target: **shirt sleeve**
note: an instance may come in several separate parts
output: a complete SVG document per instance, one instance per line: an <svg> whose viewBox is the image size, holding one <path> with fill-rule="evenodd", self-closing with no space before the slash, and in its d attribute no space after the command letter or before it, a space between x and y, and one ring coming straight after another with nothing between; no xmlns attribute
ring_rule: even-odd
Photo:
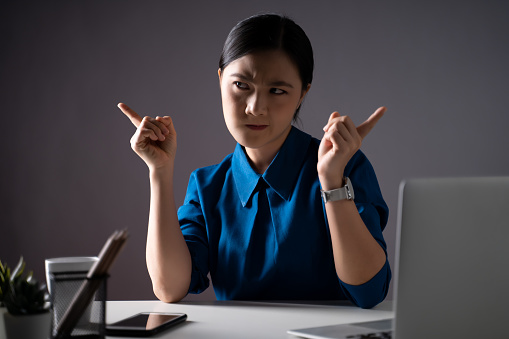
<svg viewBox="0 0 509 339"><path fill-rule="evenodd" d="M197 294L203 292L209 285L208 272L209 274L208 255L208 241L205 220L202 211L197 181L195 172L193 172L190 178L184 203L178 210L178 217L181 229L192 259L192 268L191 281L188 293Z"/></svg>
<svg viewBox="0 0 509 339"><path fill-rule="evenodd" d="M343 292L353 303L362 308L368 309L374 307L385 299L388 291L391 278L391 272L388 260L386 260L385 264L379 272L369 281L361 285L350 285L341 281L341 285Z"/></svg>
<svg viewBox="0 0 509 339"><path fill-rule="evenodd" d="M352 159L345 170L345 175L349 177L352 182L355 195L355 202L360 215L364 223L374 238L380 245L387 255L387 247L382 232L387 225L389 209L384 200L372 165L363 153L360 150ZM350 285L340 281L344 294L353 302L360 307L365 308L371 308L384 300L388 292L390 283L392 276L390 266L387 259L385 264L377 274L369 281L361 285Z"/></svg>

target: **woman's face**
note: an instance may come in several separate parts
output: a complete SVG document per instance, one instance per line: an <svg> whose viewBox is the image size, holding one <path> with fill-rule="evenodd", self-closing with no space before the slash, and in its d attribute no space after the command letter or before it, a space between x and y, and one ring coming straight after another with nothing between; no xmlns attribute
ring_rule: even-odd
<svg viewBox="0 0 509 339"><path fill-rule="evenodd" d="M246 55L230 63L223 71L219 70L219 75L224 116L227 127L236 141L245 147L249 155L250 149L264 152L277 153L289 133L294 115L309 88L304 91L297 67L284 51L276 50L270 50Z"/></svg>

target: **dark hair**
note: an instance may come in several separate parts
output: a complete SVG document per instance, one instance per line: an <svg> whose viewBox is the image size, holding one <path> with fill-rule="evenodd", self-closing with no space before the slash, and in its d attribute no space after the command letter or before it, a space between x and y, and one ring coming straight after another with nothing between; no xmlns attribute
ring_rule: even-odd
<svg viewBox="0 0 509 339"><path fill-rule="evenodd" d="M303 29L291 19L287 17L274 14L261 14L246 19L238 23L230 32L227 38L222 51L219 62L219 67L222 71L232 62L248 54L260 51L273 50L283 50L297 66L302 83L303 91L312 82L314 63L313 52L311 44ZM300 107L295 111L294 120L296 120Z"/></svg>

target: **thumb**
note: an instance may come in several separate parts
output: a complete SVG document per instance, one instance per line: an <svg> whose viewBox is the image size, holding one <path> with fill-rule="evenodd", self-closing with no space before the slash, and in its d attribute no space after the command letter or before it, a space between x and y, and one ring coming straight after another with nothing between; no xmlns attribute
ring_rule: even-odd
<svg viewBox="0 0 509 339"><path fill-rule="evenodd" d="M384 107L380 107L365 121L357 127L357 131L363 140L365 138L384 114L386 110L386 108Z"/></svg>

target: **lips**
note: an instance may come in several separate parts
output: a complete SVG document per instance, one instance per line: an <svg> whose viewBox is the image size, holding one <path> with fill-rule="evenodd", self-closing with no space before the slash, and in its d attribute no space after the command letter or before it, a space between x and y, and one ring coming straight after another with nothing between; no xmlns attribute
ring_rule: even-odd
<svg viewBox="0 0 509 339"><path fill-rule="evenodd" d="M262 130L268 127L268 125L258 125L252 124L248 124L245 126L252 130L256 130L257 131Z"/></svg>

